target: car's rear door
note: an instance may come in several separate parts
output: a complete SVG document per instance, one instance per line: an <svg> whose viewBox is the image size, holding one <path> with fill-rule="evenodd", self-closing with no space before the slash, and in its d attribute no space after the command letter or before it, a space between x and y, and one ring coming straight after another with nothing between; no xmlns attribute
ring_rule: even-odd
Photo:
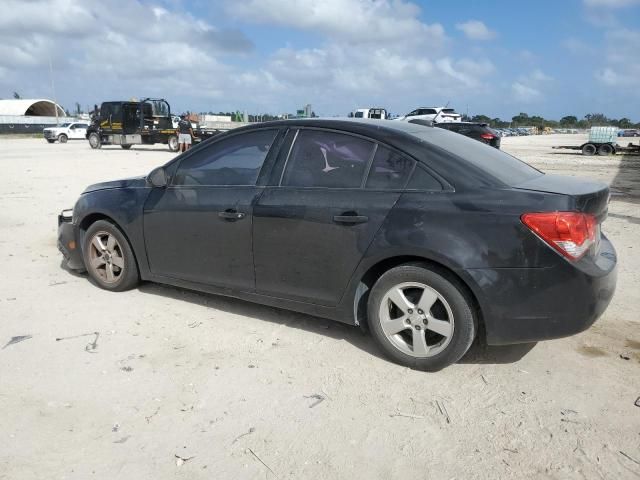
<svg viewBox="0 0 640 480"><path fill-rule="evenodd" d="M151 271L157 275L244 291L254 291L254 271L252 247L252 217L254 204L263 188L258 185L261 170L279 133L279 129L270 128L249 131L226 137L196 149L181 160L166 189L153 189L144 207L144 232L146 249Z"/></svg>
<svg viewBox="0 0 640 480"><path fill-rule="evenodd" d="M274 170L275 184L267 187L254 208L253 238L256 279L256 292L267 295L330 306L338 304L355 269L390 210L396 202L414 166L414 162L368 139L342 132L319 129L303 128L296 132L290 131L290 148L285 142L284 152Z"/></svg>

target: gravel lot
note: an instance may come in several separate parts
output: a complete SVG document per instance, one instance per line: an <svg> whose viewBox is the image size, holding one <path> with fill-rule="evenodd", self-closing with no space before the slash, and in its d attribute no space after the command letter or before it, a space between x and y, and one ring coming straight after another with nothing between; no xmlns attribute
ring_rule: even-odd
<svg viewBox="0 0 640 480"><path fill-rule="evenodd" d="M0 367L0 479L215 479L238 478L391 479L601 478L620 479L640 477L640 408L633 404L640 395L640 157L586 157L551 150L550 145L582 142L580 135L503 138L503 149L550 173L585 176L609 182L614 193L604 228L620 254L618 288L610 308L590 330L574 337L530 345L496 348L476 347L460 363L434 374L412 371L386 361L358 329L312 317L225 298L149 284L127 293L112 294L92 286L85 277L64 271L56 245L56 213L71 206L85 186L99 181L143 174L172 158L162 146L124 151L114 146L94 151L83 141L50 145L41 139L0 139L0 164L2 168L0 223ZM3 347L14 336L31 335L29 339Z"/></svg>

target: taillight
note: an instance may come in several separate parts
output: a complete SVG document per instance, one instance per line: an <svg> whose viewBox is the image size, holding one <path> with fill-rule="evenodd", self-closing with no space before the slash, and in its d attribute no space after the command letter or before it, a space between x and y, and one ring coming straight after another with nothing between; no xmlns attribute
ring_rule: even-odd
<svg viewBox="0 0 640 480"><path fill-rule="evenodd" d="M482 138L486 140L491 140L495 138L495 135L488 133L484 133L480 135L481 137Z"/></svg>
<svg viewBox="0 0 640 480"><path fill-rule="evenodd" d="M594 215L575 212L551 212L547 213L528 213L521 216L521 221L543 240L564 256L571 260L577 260L583 256L592 245L596 242L597 220Z"/></svg>

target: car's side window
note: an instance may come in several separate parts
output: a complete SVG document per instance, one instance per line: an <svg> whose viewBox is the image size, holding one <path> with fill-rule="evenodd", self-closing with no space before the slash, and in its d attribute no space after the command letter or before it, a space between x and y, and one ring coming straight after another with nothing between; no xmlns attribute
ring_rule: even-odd
<svg viewBox="0 0 640 480"><path fill-rule="evenodd" d="M416 161L380 145L379 145L365 185L366 189L400 189L405 186L415 166Z"/></svg>
<svg viewBox="0 0 640 480"><path fill-rule="evenodd" d="M374 143L354 136L329 131L309 130L302 129L298 134L288 159L281 183L282 186L311 187L340 188L357 188L361 186L366 169L373 153Z"/></svg>
<svg viewBox="0 0 640 480"><path fill-rule="evenodd" d="M269 129L240 134L217 142L192 154L181 162L173 179L173 185L180 186L217 186L240 185L255 185L261 168L277 133L276 129Z"/></svg>
<svg viewBox="0 0 640 480"><path fill-rule="evenodd" d="M443 189L442 184L423 167L418 163L416 166L406 187L407 190L422 190L439 191Z"/></svg>

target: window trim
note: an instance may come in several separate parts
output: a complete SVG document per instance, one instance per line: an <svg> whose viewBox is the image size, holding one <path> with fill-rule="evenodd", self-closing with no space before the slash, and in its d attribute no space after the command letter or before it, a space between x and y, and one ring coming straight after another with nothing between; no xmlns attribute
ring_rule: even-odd
<svg viewBox="0 0 640 480"><path fill-rule="evenodd" d="M321 127L295 126L290 129L296 129L294 137L289 147L278 183L268 186L280 188L297 189L322 190L359 190L377 192L455 192L453 185L441 175L434 171L429 165L410 154L394 146L379 140L356 133L342 130ZM312 130L337 133L351 136L363 139L375 144L374 152L369 161L368 168L364 177L364 183L359 187L310 187L282 185L282 181L296 140L300 130ZM389 189L371 188L367 189L365 186L379 145L413 160L414 164L413 170L402 188ZM419 165L441 185L441 190L425 189L408 189L406 188Z"/></svg>
<svg viewBox="0 0 640 480"><path fill-rule="evenodd" d="M189 150L189 155L182 156L175 162L177 166L172 174L167 188L200 188L223 187L260 187L259 183L263 169L270 157L275 152L274 148L279 151L281 146L278 142L279 135L282 133L282 127L271 126L269 127L259 128L241 132L234 132L228 135L221 136L221 138L216 139L207 145L192 152ZM273 141L264 159L257 176L255 184L221 185L176 185L174 181L183 161L190 158L201 150L212 147L217 144L240 135L271 130L275 132ZM165 165L165 169L172 163L171 161L169 164Z"/></svg>
<svg viewBox="0 0 640 480"><path fill-rule="evenodd" d="M282 183L291 155L294 146L301 130L308 130L335 133L350 136L361 139L373 144L372 152L377 151L377 145L379 142L369 137L355 133L341 130L319 127L311 127L302 126L298 127L287 154L281 174L280 180L276 186L280 188L313 189L338 190L356 190L363 189L362 181L359 187L337 187L303 186L283 185ZM365 167L365 173L363 177L365 183L368 174L368 170L373 160L374 155L370 155L368 163Z"/></svg>

